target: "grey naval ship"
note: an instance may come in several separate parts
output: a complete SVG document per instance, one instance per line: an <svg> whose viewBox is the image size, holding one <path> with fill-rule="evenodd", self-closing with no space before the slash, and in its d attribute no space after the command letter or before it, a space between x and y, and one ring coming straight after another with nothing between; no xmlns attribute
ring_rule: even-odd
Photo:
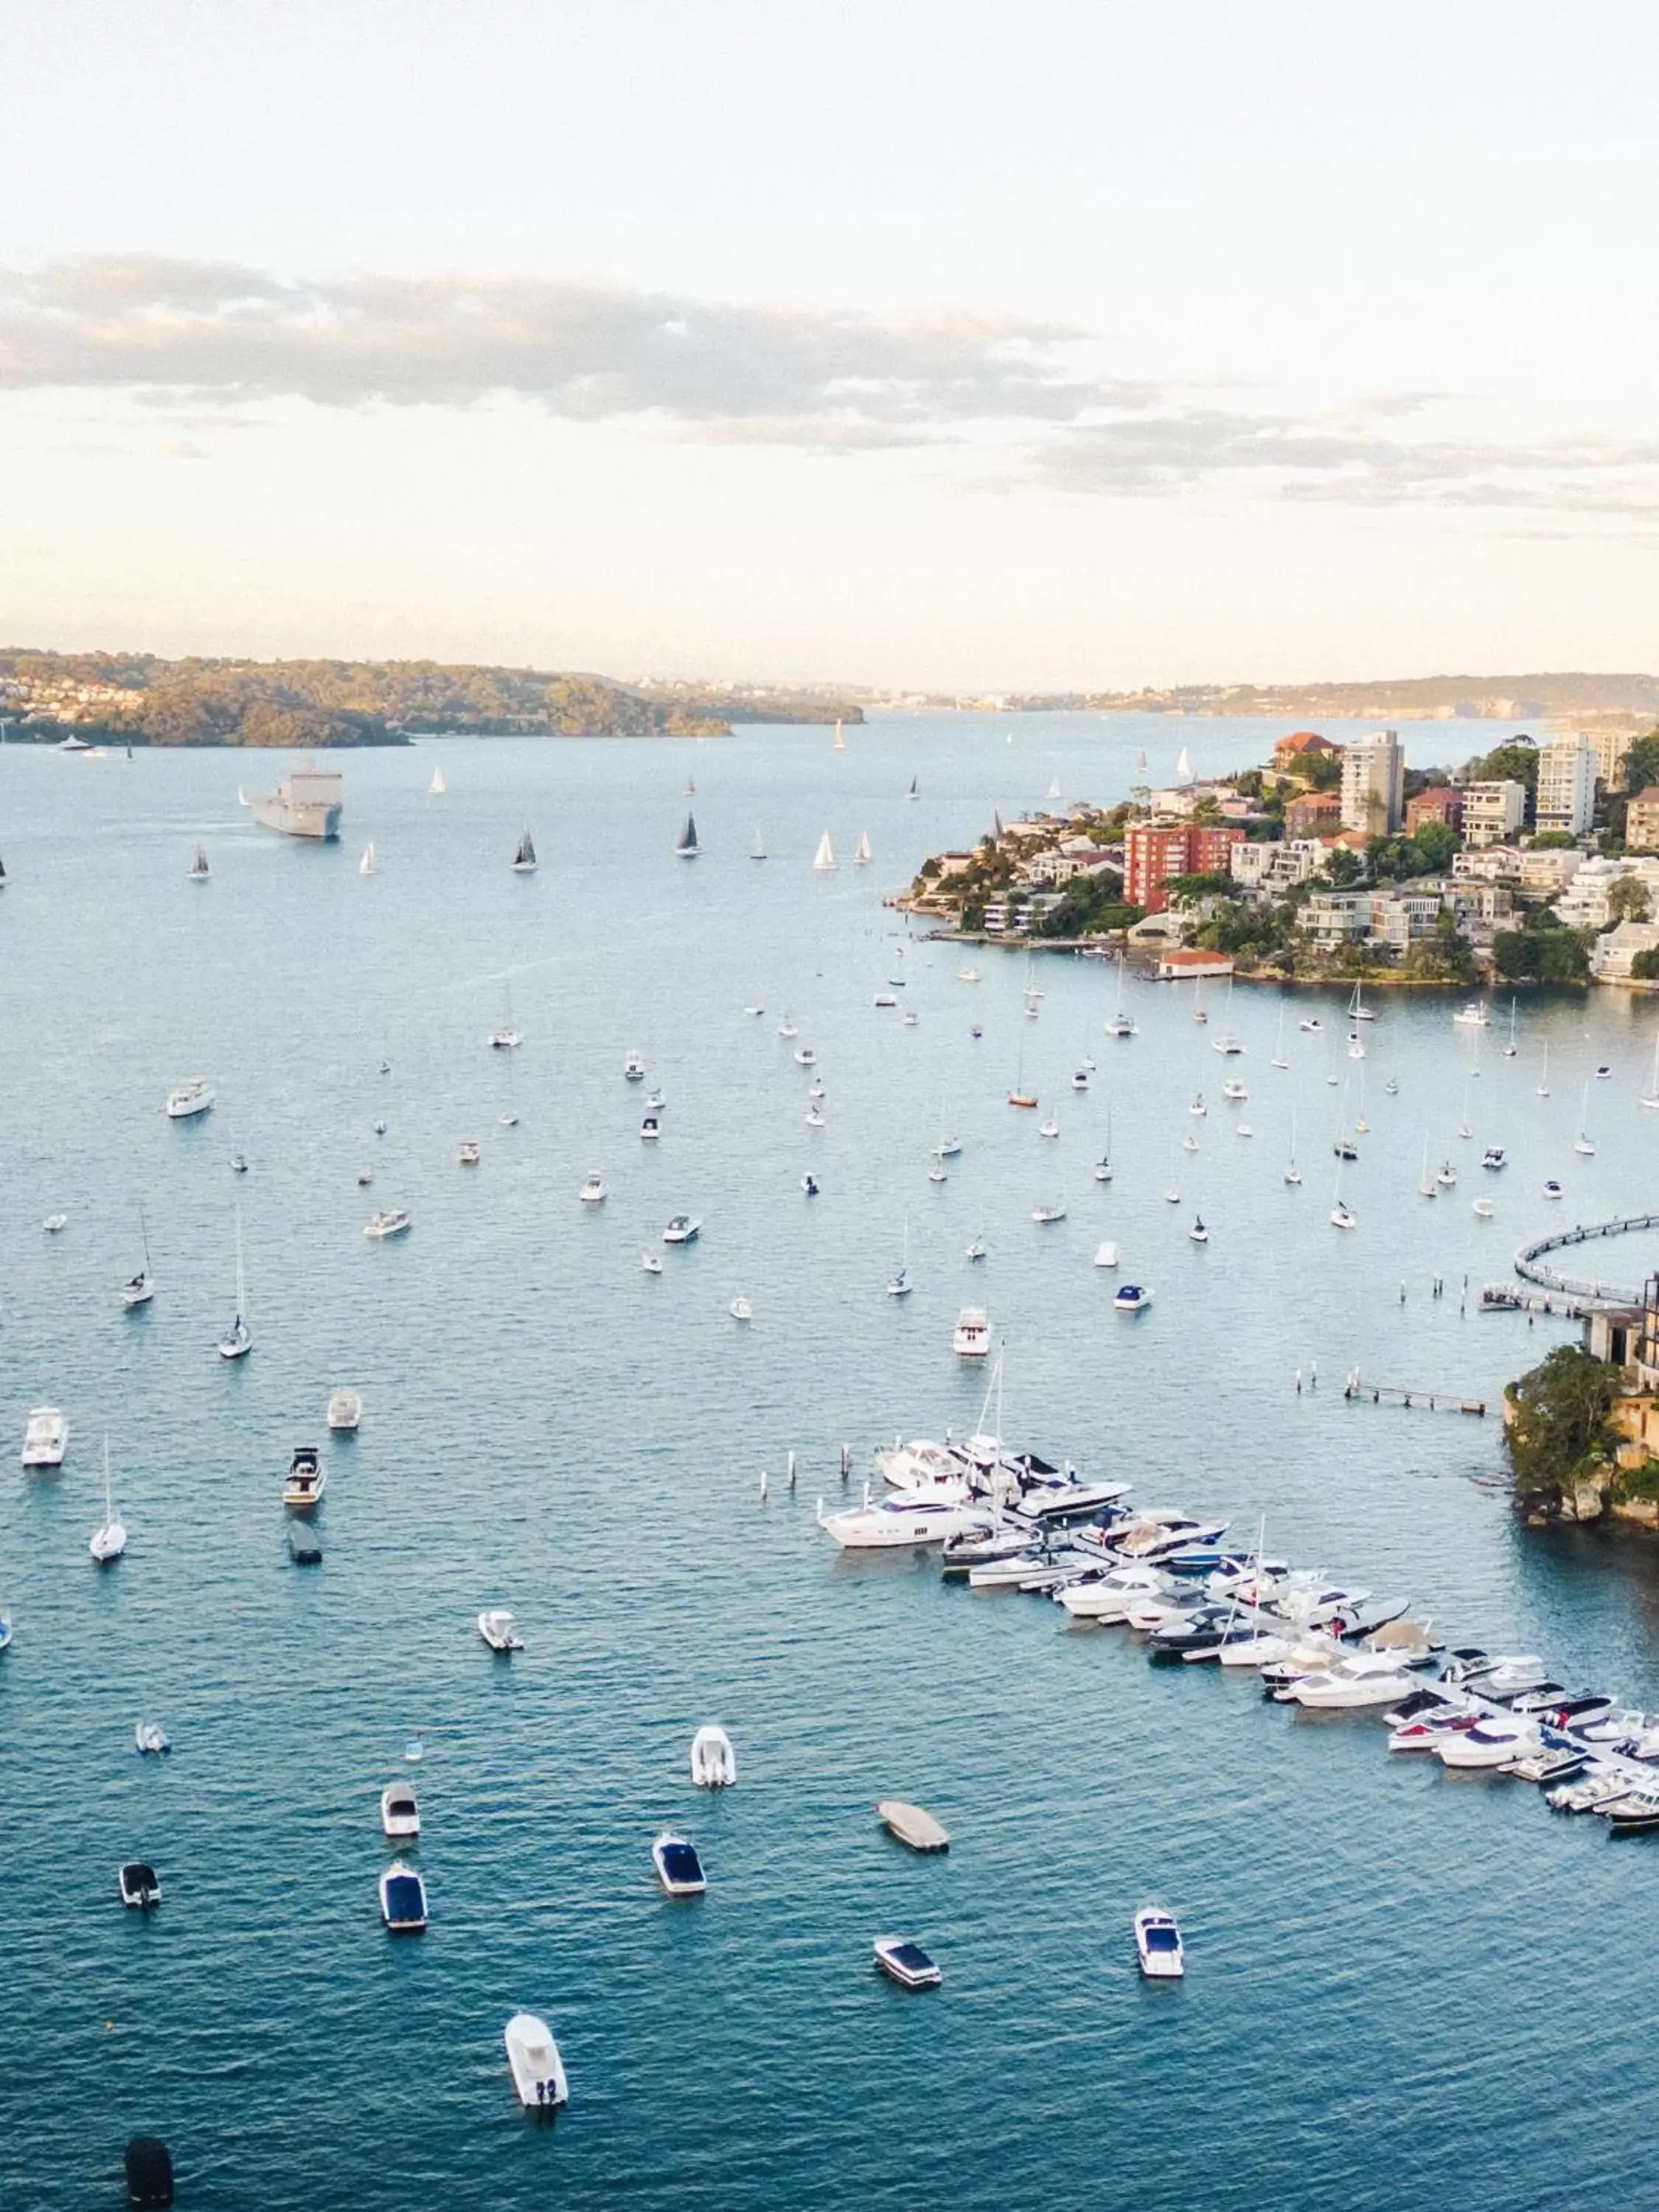
<svg viewBox="0 0 1659 2212"><path fill-rule="evenodd" d="M343 781L341 773L308 763L282 781L273 795L253 799L251 809L258 823L289 836L321 840L337 838L343 799Z"/></svg>

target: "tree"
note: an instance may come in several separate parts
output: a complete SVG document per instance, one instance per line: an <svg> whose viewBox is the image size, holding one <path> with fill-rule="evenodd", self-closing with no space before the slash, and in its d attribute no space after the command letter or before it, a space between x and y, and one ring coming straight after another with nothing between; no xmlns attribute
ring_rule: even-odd
<svg viewBox="0 0 1659 2212"><path fill-rule="evenodd" d="M1365 872L1364 864L1359 856L1346 847L1334 846L1329 849L1322 872L1326 881L1331 887L1338 889L1351 887L1363 880Z"/></svg>
<svg viewBox="0 0 1659 2212"><path fill-rule="evenodd" d="M1607 1420L1616 1392L1616 1370L1577 1345L1560 1346L1509 1389L1511 1413L1504 1436L1517 1487L1523 1494L1558 1502L1587 1475L1611 1463L1617 1441Z"/></svg>
<svg viewBox="0 0 1659 2212"><path fill-rule="evenodd" d="M1564 830L1547 830L1535 833L1530 842L1530 850L1563 850L1576 848L1578 841L1572 833Z"/></svg>
<svg viewBox="0 0 1659 2212"><path fill-rule="evenodd" d="M1316 792L1334 790L1340 787L1343 756L1341 749L1328 753L1315 752L1300 757L1297 772L1304 777L1309 787Z"/></svg>
<svg viewBox="0 0 1659 2212"><path fill-rule="evenodd" d="M1416 847L1425 865L1423 872L1436 873L1443 872L1449 866L1461 842L1456 831L1448 823L1431 821L1421 823L1408 842Z"/></svg>
<svg viewBox="0 0 1659 2212"><path fill-rule="evenodd" d="M1646 736L1633 742L1626 757L1625 769L1625 792L1632 797L1651 785L1659 784L1659 728Z"/></svg>
<svg viewBox="0 0 1659 2212"><path fill-rule="evenodd" d="M1528 793L1529 805L1535 795L1540 764L1538 751L1531 738L1518 737L1497 747L1484 757L1468 763L1468 776L1470 781L1512 781L1522 783Z"/></svg>
<svg viewBox="0 0 1659 2212"><path fill-rule="evenodd" d="M1626 921L1642 921L1649 920L1651 915L1651 900L1647 886L1638 877L1625 875L1617 878L1607 890L1607 902L1610 917L1615 923Z"/></svg>
<svg viewBox="0 0 1659 2212"><path fill-rule="evenodd" d="M1659 947L1640 951L1634 955L1632 964L1632 975L1634 980L1646 981L1659 980Z"/></svg>

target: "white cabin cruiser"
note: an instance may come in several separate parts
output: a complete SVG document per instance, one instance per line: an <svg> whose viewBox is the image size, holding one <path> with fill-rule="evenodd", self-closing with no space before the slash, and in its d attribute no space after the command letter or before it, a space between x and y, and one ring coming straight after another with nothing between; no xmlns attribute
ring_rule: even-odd
<svg viewBox="0 0 1659 2212"><path fill-rule="evenodd" d="M200 1077L191 1077L184 1080L169 1093L166 1101L166 1111L169 1118L178 1119L191 1118L208 1111L214 1105L216 1095L213 1088Z"/></svg>
<svg viewBox="0 0 1659 2212"><path fill-rule="evenodd" d="M1179 1926L1173 1915L1158 1909L1144 1909L1134 1915L1134 1934L1141 1973L1148 1978L1179 1978L1184 1977L1184 1951Z"/></svg>
<svg viewBox="0 0 1659 2212"><path fill-rule="evenodd" d="M538 2015L519 2011L508 2021L502 2035L514 2089L520 2105L529 2110L550 2111L568 2102L568 2080L561 2055L548 2024Z"/></svg>
<svg viewBox="0 0 1659 2212"><path fill-rule="evenodd" d="M342 1388L332 1392L327 1402L325 1415L326 1426L337 1434L355 1432L360 1425L362 1414L362 1402L360 1394L354 1389Z"/></svg>
<svg viewBox="0 0 1659 2212"><path fill-rule="evenodd" d="M990 1350L990 1331L988 1314L982 1308L967 1306L960 1310L953 1334L952 1350L958 1358L976 1359L987 1357Z"/></svg>
<svg viewBox="0 0 1659 2212"><path fill-rule="evenodd" d="M1061 1588L1054 1593L1055 1599L1072 1618L1109 1625L1125 1621L1129 1605L1139 1598L1165 1596L1172 1587L1170 1579L1157 1569L1148 1566L1116 1567L1100 1576Z"/></svg>
<svg viewBox="0 0 1659 2212"><path fill-rule="evenodd" d="M702 1894L707 1888L706 1875L697 1850L688 1840L666 1831L654 1841L651 1852L659 1882L670 1897L684 1897Z"/></svg>
<svg viewBox="0 0 1659 2212"><path fill-rule="evenodd" d="M21 1464L27 1468L55 1468L62 1465L66 1451L70 1427L61 1410L52 1407L39 1407L28 1414L21 1454Z"/></svg>
<svg viewBox="0 0 1659 2212"><path fill-rule="evenodd" d="M933 1545L975 1531L986 1532L995 1527L995 1515L987 1508L940 1494L901 1492L883 1499L826 1516L820 1499L817 1516L819 1526L843 1549L902 1548Z"/></svg>
<svg viewBox="0 0 1659 2212"><path fill-rule="evenodd" d="M678 1214L671 1218L662 1234L662 1242L666 1244L676 1245L685 1244L696 1240L700 1234L702 1223L696 1218L684 1214Z"/></svg>
<svg viewBox="0 0 1659 2212"><path fill-rule="evenodd" d="M738 1778L736 1754L726 1729L716 1724L706 1724L697 1729L691 1744L689 1757L690 1779L696 1787L713 1790L733 1786Z"/></svg>
<svg viewBox="0 0 1659 2212"><path fill-rule="evenodd" d="M477 1619L477 1632L492 1651L502 1654L509 1654L524 1649L522 1639L517 1633L513 1613L507 1608L489 1608L480 1612Z"/></svg>
<svg viewBox="0 0 1659 2212"><path fill-rule="evenodd" d="M412 1217L406 1208L378 1209L363 1229L363 1235L371 1240L380 1241L401 1236L412 1227Z"/></svg>
<svg viewBox="0 0 1659 2212"><path fill-rule="evenodd" d="M602 1177L597 1174L590 1174L584 1180L578 1192L579 1200L585 1205L593 1206L602 1203L607 1196L607 1189Z"/></svg>
<svg viewBox="0 0 1659 2212"><path fill-rule="evenodd" d="M419 1838L421 1826L416 1794L410 1784L393 1783L384 1789L380 1797L380 1815L383 1834L389 1839Z"/></svg>

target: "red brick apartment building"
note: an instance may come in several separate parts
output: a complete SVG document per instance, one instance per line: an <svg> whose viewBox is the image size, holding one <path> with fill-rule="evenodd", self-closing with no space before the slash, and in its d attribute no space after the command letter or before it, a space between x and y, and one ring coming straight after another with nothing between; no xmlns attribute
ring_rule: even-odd
<svg viewBox="0 0 1659 2212"><path fill-rule="evenodd" d="M1191 824L1134 823L1126 830L1125 899L1150 915L1165 910L1169 902L1166 885L1170 880L1189 874L1228 872L1230 848L1243 840L1243 831L1234 826L1212 827Z"/></svg>

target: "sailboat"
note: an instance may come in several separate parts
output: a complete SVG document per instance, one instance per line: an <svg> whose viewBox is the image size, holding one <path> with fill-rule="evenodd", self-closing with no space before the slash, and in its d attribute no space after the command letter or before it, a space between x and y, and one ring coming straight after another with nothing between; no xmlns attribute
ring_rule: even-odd
<svg viewBox="0 0 1659 2212"><path fill-rule="evenodd" d="M1288 1185L1300 1185L1304 1177L1296 1158L1296 1139L1297 1114L1293 1105L1291 1116L1290 1156L1283 1173L1283 1180Z"/></svg>
<svg viewBox="0 0 1659 2212"><path fill-rule="evenodd" d="M1060 785L1057 777L1052 781L1047 795L1050 800L1059 800L1062 796Z"/></svg>
<svg viewBox="0 0 1659 2212"><path fill-rule="evenodd" d="M1142 749L1137 751L1135 766L1138 773L1145 773L1148 767L1148 758L1146 750Z"/></svg>
<svg viewBox="0 0 1659 2212"><path fill-rule="evenodd" d="M1437 1198L1438 1185L1436 1178L1431 1176L1428 1166L1428 1138L1425 1132L1423 1142L1421 1175L1418 1188L1419 1195L1431 1200Z"/></svg>
<svg viewBox="0 0 1659 2212"><path fill-rule="evenodd" d="M1126 1012L1123 1004L1123 995L1126 963L1121 957L1117 963L1116 1000L1114 1012L1105 1025L1106 1033L1118 1038L1132 1037L1137 1034L1137 1024Z"/></svg>
<svg viewBox="0 0 1659 2212"><path fill-rule="evenodd" d="M1549 1047L1547 1038L1544 1042L1542 1071L1536 1094L1540 1097L1547 1097L1550 1095L1548 1083L1548 1064Z"/></svg>
<svg viewBox="0 0 1659 2212"><path fill-rule="evenodd" d="M888 1296L903 1298L910 1294L913 1285L908 1272L908 1216L907 1212L904 1221L902 1264L898 1271L889 1279L886 1287Z"/></svg>
<svg viewBox="0 0 1659 2212"><path fill-rule="evenodd" d="M1281 1001L1274 1053L1269 1064L1276 1069L1284 1070L1288 1068L1289 1063L1283 1051L1285 1012L1285 1004Z"/></svg>
<svg viewBox="0 0 1659 2212"><path fill-rule="evenodd" d="M689 811L684 827L675 848L682 859L697 858L700 850L694 817Z"/></svg>
<svg viewBox="0 0 1659 2212"><path fill-rule="evenodd" d="M683 795L689 799L696 796L696 787L694 778L689 775L683 787Z"/></svg>
<svg viewBox="0 0 1659 2212"><path fill-rule="evenodd" d="M195 847L193 855L187 874L189 879L194 881L204 881L209 879L210 872L208 859L204 846L198 842Z"/></svg>
<svg viewBox="0 0 1659 2212"><path fill-rule="evenodd" d="M252 1335L246 1319L246 1300L241 1213L239 1206L235 1214L236 1235L236 1308L232 1328L217 1343L218 1356L228 1361L240 1360L252 1350Z"/></svg>
<svg viewBox="0 0 1659 2212"><path fill-rule="evenodd" d="M914 801L919 799L919 784L917 777L913 775L907 797L908 800Z"/></svg>
<svg viewBox="0 0 1659 2212"><path fill-rule="evenodd" d="M1016 1085L1008 1095L1007 1103L1012 1106L1027 1109L1036 1109L1038 1104L1038 1097L1025 1091L1023 1078L1024 1030L1019 1032L1020 1042L1018 1053Z"/></svg>
<svg viewBox="0 0 1659 2212"><path fill-rule="evenodd" d="M1472 1130L1468 1119L1470 1078L1466 1075L1466 1079L1461 1118L1456 1132L1457 1138L1468 1140L1472 1136Z"/></svg>
<svg viewBox="0 0 1659 2212"><path fill-rule="evenodd" d="M1509 1036L1503 1050L1504 1057L1516 1057L1517 1050L1516 1035L1516 997L1512 994L1511 1000Z"/></svg>
<svg viewBox="0 0 1659 2212"><path fill-rule="evenodd" d="M512 870L516 872L535 872L539 866L531 830L527 825L522 833L511 864Z"/></svg>
<svg viewBox="0 0 1659 2212"><path fill-rule="evenodd" d="M819 872L833 872L838 867L834 854L830 834L827 830L822 835L812 863L813 869Z"/></svg>
<svg viewBox="0 0 1659 2212"><path fill-rule="evenodd" d="M142 1204L140 1207L141 1237L144 1255L143 1267L122 1286L120 1294L124 1306L130 1311L147 1304L153 1299L155 1287L147 1238L147 1231Z"/></svg>
<svg viewBox="0 0 1659 2212"><path fill-rule="evenodd" d="M1371 1021L1376 1018L1374 1010L1366 1007L1363 1001L1363 985L1356 981L1348 1011L1350 1019L1354 1022Z"/></svg>
<svg viewBox="0 0 1659 2212"><path fill-rule="evenodd" d="M1356 1218L1346 1204L1342 1196L1342 1161L1339 1158L1336 1172L1333 1206L1329 1217L1332 1224L1341 1230L1352 1230L1357 1225Z"/></svg>
<svg viewBox="0 0 1659 2212"><path fill-rule="evenodd" d="M0 859L0 889L4 888L7 879L3 861Z"/></svg>
<svg viewBox="0 0 1659 2212"><path fill-rule="evenodd" d="M1101 1183L1108 1183L1112 1180L1113 1171L1111 1158L1112 1124L1112 1110L1109 1105L1107 1115L1107 1127L1105 1149L1100 1160L1096 1164L1093 1170L1094 1179Z"/></svg>
<svg viewBox="0 0 1659 2212"><path fill-rule="evenodd" d="M836 723L833 744L833 749L838 751L845 751L846 746L842 718L838 718Z"/></svg>
<svg viewBox="0 0 1659 2212"><path fill-rule="evenodd" d="M1656 1033L1653 1061L1647 1090L1641 1097L1639 1103L1644 1109L1659 1111L1659 1033Z"/></svg>
<svg viewBox="0 0 1659 2212"><path fill-rule="evenodd" d="M491 1033L488 1042L492 1049L514 1050L522 1042L521 1035L514 1025L511 1011L510 978L503 977L505 1016L502 1024Z"/></svg>
<svg viewBox="0 0 1659 2212"><path fill-rule="evenodd" d="M108 1439L106 1434L104 1440L104 1470L106 1484L106 1516L103 1522L93 1534L88 1548L94 1563L103 1565L118 1559L125 1550L127 1540L127 1530L117 1516L113 1506Z"/></svg>
<svg viewBox="0 0 1659 2212"><path fill-rule="evenodd" d="M1212 1048L1224 1055L1236 1055L1243 1053L1243 1044L1231 1029L1231 1009L1233 980L1231 971L1228 977L1224 1012L1224 1027L1222 1034L1212 1041Z"/></svg>
<svg viewBox="0 0 1659 2212"><path fill-rule="evenodd" d="M447 788L441 768L434 768L428 787L428 795L444 795Z"/></svg>
<svg viewBox="0 0 1659 2212"><path fill-rule="evenodd" d="M754 843L750 856L753 860L763 861L769 857L762 830L758 825L756 830Z"/></svg>
<svg viewBox="0 0 1659 2212"><path fill-rule="evenodd" d="M866 866L869 864L872 857L867 831L861 831L854 856L854 863L857 866Z"/></svg>
<svg viewBox="0 0 1659 2212"><path fill-rule="evenodd" d="M237 792L237 805L242 808L249 808L252 804L242 787L239 786Z"/></svg>
<svg viewBox="0 0 1659 2212"><path fill-rule="evenodd" d="M1357 1134L1369 1133L1369 1124L1364 1113L1364 1071L1362 1065L1359 1075L1358 1109L1355 1124L1355 1131Z"/></svg>
<svg viewBox="0 0 1659 2212"><path fill-rule="evenodd" d="M1574 1146L1575 1152L1584 1156L1592 1156L1596 1149L1594 1143L1589 1139L1586 1129L1589 1085L1588 1079L1583 1087L1578 1130Z"/></svg>
<svg viewBox="0 0 1659 2212"><path fill-rule="evenodd" d="M366 877L376 875L379 871L379 861L375 845L372 840L366 844L360 860L359 867L360 874Z"/></svg>

